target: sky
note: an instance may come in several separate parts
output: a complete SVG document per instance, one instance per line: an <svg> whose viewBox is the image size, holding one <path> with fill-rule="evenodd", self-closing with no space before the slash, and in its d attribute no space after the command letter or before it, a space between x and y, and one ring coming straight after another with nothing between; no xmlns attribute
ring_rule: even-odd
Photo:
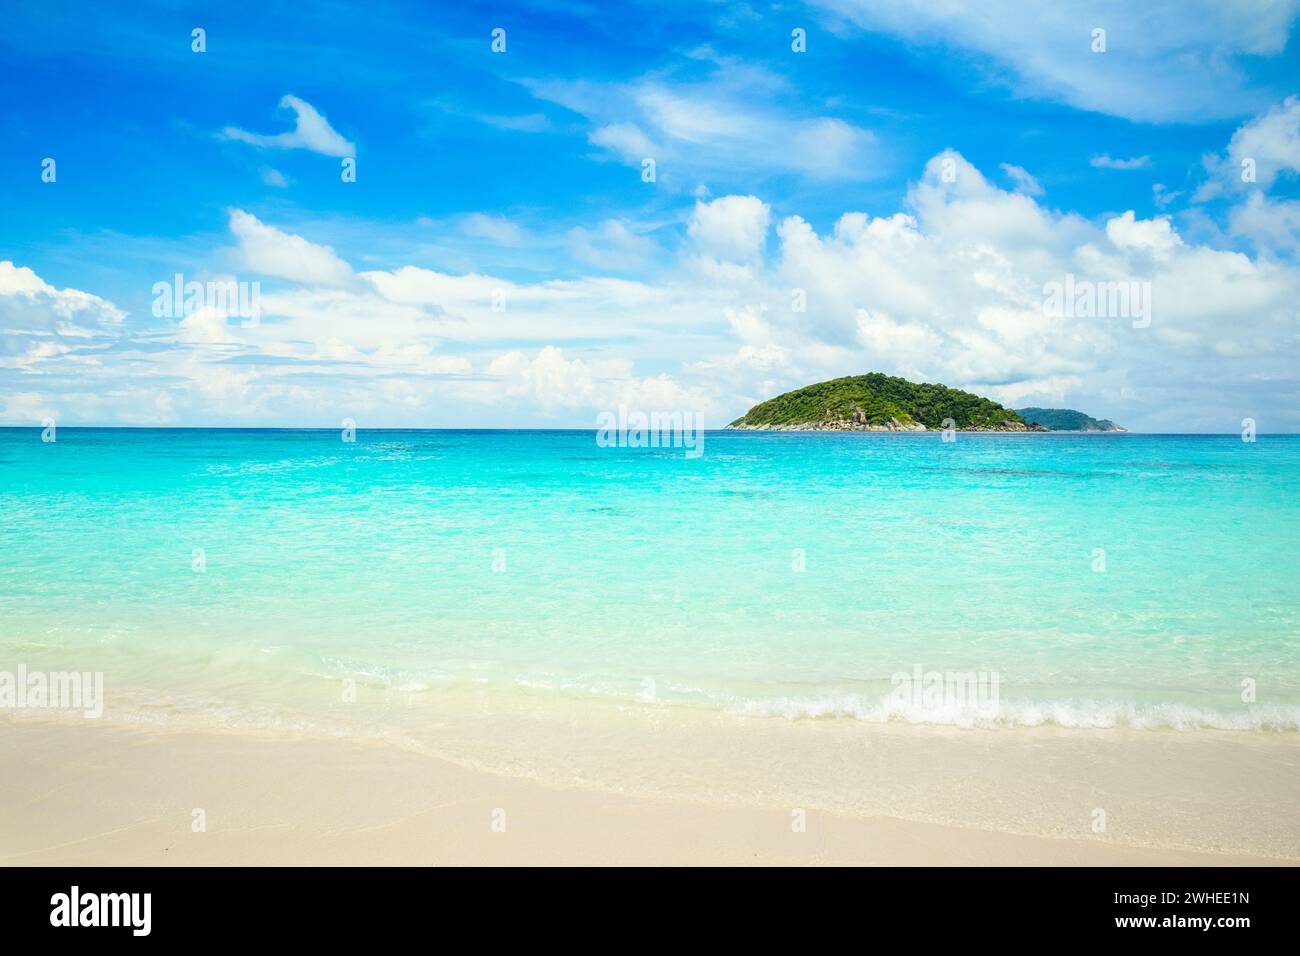
<svg viewBox="0 0 1300 956"><path fill-rule="evenodd" d="M967 389L1012 406L1072 407L1144 432L1237 432L1250 417L1261 432L1300 432L1300 2L1064 2L1039 11L1015 2L612 3L261 4L235 12L145 1L108 12L102 4L4 4L0 76L0 425L323 427L593 427L602 410L691 411L718 428L770 396L828 378L877 371ZM1053 306L1052 289L1098 294L1099 308ZM230 283L246 292L245 310L215 294Z"/></svg>

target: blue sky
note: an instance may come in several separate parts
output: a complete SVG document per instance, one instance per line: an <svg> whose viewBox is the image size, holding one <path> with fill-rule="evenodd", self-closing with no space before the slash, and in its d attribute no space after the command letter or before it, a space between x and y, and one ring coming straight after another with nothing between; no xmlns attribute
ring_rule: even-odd
<svg viewBox="0 0 1300 956"><path fill-rule="evenodd" d="M700 411L719 426L768 395L832 376L880 370L972 389L1012 405L1068 405L1145 430L1233 431L1249 416L1265 431L1298 431L1300 106L1295 3L1064 4L1031 16L1015 3L906 5L829 0L814 4L539 4L262 6L236 13L144 3L110 13L90 4L11 9L0 47L0 204L0 423L315 425L592 425L598 411L622 405ZM1151 285L1152 318L1043 316L1044 287L1063 278ZM155 315L155 282L185 280L259 282L258 324L212 310ZM206 52L192 51L192 29L206 30ZM493 29L505 29L505 53L491 50ZM793 29L806 31L806 52L792 51ZM355 160L356 182L341 181L342 162ZM1241 161L1255 163L1255 181L1242 182ZM55 181L41 179L46 157L55 160Z"/></svg>

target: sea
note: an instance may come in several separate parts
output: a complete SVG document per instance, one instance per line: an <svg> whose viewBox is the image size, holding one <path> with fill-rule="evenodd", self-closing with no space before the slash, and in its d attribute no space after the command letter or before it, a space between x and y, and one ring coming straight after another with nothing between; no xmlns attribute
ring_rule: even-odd
<svg viewBox="0 0 1300 956"><path fill-rule="evenodd" d="M109 719L159 724L365 734L402 709L403 733L421 733L422 701L479 713L516 705L568 713L576 702L762 720L930 724L1007 731L1033 726L1184 733L1294 734L1300 727L1300 436L957 433L706 432L698 455L679 448L611 447L586 430L259 430L59 427L53 439L36 428L0 428L0 669L102 673Z"/></svg>

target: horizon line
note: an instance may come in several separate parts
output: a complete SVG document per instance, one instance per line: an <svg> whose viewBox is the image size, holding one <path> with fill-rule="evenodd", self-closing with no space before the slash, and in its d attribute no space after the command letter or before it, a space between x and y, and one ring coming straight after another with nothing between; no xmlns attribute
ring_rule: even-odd
<svg viewBox="0 0 1300 956"><path fill-rule="evenodd" d="M271 426L219 425L112 425L58 424L57 429L157 431L270 431L331 432L340 431L342 426L318 426L296 425ZM354 431L423 431L578 432L598 432L601 426L556 426L514 427L489 425L481 426L357 426ZM1036 432L1000 431L956 429L960 434L1019 435L1126 435L1175 437L1186 436L1235 436L1241 433L1236 430L1221 432L1137 431L1129 429L1112 431L1092 430L1051 430ZM941 429L928 429L924 431L855 429L833 430L811 429L733 429L729 425L716 428L704 428L704 432L732 432L736 434L850 434L903 435L918 436L930 433L941 433ZM0 430L43 430L44 426L0 424ZM1280 437L1300 436L1300 432L1273 432L1257 431L1255 435L1268 435Z"/></svg>

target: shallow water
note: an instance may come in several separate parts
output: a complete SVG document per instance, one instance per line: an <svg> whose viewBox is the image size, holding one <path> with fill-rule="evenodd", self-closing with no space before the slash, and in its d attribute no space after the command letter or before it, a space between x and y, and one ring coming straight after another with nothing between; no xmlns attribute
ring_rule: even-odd
<svg viewBox="0 0 1300 956"><path fill-rule="evenodd" d="M336 431L59 429L57 443L41 443L39 429L0 429L0 668L104 670L110 701L153 702L216 722L333 719L344 680L369 693L463 696L467 688L560 701L582 698L792 717L978 724L1294 731L1300 728L1300 438L1204 436L962 434L947 444L936 434L710 432L696 460L677 449L598 448L592 431L361 431L347 444ZM995 700L900 698L893 675L920 671L997 674Z"/></svg>

